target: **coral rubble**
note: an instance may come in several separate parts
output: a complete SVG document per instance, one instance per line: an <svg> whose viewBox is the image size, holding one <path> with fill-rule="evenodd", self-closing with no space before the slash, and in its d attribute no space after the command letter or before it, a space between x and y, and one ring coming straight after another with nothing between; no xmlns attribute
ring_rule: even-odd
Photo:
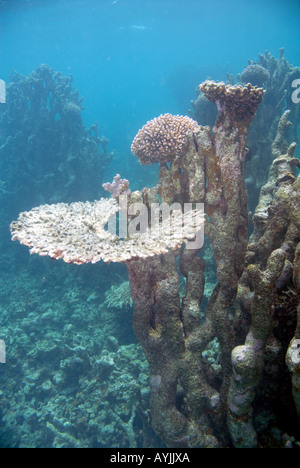
<svg viewBox="0 0 300 468"><path fill-rule="evenodd" d="M148 366L141 347L132 336L131 317L126 308L121 324L118 318L120 310L114 309L116 300L109 300L109 311L104 303L99 309L99 300L92 300L91 295L96 292L88 285L83 285L79 277L77 286L69 275L62 274L57 284L57 276L50 285L39 276L24 270L20 276L1 274L1 333L7 336L7 356L9 365L1 365L0 414L0 448L78 448L145 447L159 443L149 425L146 412L149 406ZM8 293L11 300L6 301ZM96 325L102 323L101 329Z"/></svg>

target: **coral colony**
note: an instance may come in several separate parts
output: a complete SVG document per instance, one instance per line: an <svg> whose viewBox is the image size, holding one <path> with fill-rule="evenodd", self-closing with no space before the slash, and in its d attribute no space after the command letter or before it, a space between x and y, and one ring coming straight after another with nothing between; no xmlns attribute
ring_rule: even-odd
<svg viewBox="0 0 300 468"><path fill-rule="evenodd" d="M300 361L299 350L300 242L300 177L295 175L294 167L299 167L299 160L294 156L295 144L283 145L285 129L290 125L288 110L281 117L271 150L273 157L268 180L261 189L258 205L252 217L253 231L248 239L248 202L244 176L244 163L247 152L246 141L250 124L264 95L264 89L248 83L236 85L206 81L198 87L206 98L217 106L218 116L214 127L202 126L190 118L165 114L150 121L139 131L132 143L132 151L143 165L160 163L159 179L157 186L130 193L128 181L117 175L112 183L104 186L113 196L93 202L45 205L23 213L11 225L12 238L30 247L32 252L73 263L105 261L122 262L127 265L134 309L133 325L136 336L142 345L149 364L151 392L150 407L152 428L168 447L257 447L259 443L253 419L255 397L269 404L280 383L284 361L288 368L296 412L300 415ZM212 247L216 267L217 283L203 312L201 308L205 284L206 263L201 256L201 244L188 248L203 223L203 213L197 208L203 204L205 216L205 235ZM139 230L134 215L140 215L144 208L149 214L152 203L180 206L188 205L191 209L184 212L174 209L168 218ZM128 217L136 228L132 235L121 239L106 226L111 216L124 209L124 204L118 202L124 196ZM298 309L298 321L289 344L283 335L274 333L276 325ZM242 75L244 81L254 72L256 83L260 85L270 78L269 73L252 64ZM212 343L217 344L220 355L220 367L209 366L203 357ZM260 385L266 365L271 377L262 389ZM185 279L185 295L180 295L180 275ZM289 284L290 297L279 293Z"/></svg>
<svg viewBox="0 0 300 468"><path fill-rule="evenodd" d="M5 185L0 191L1 205L11 204L11 191L15 194L15 205L18 210L18 201L22 200L23 206L25 199L31 207L32 203L43 204L50 199L52 203L62 199L68 202L84 199L94 199L98 194L96 187L112 157L112 153L107 152L108 140L99 136L96 123L89 128L84 126L81 114L83 108L82 99L72 85L72 77L56 72L46 65L41 65L27 77L12 71L7 91L6 103L0 111L1 143L0 173ZM34 197L33 193L38 194L38 201Z"/></svg>

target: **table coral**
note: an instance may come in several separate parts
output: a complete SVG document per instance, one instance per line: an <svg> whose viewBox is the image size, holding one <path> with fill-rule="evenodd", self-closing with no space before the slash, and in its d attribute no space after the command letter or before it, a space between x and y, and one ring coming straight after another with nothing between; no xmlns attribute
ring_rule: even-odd
<svg viewBox="0 0 300 468"><path fill-rule="evenodd" d="M203 216L199 210L192 210L185 213L174 211L164 223L147 228L145 232L138 232L123 240L109 230L105 229L106 223L121 209L115 199L111 198L92 202L76 202L69 204L62 203L53 205L42 205L28 212L20 213L18 220L11 224L12 240L18 240L23 244L29 246L31 254L36 253L43 256L47 255L54 259L62 259L67 263L81 264L90 262L95 263L101 260L108 262L125 262L135 258L144 258L166 252L170 249L176 249L186 240L194 238L195 234L201 227Z"/></svg>

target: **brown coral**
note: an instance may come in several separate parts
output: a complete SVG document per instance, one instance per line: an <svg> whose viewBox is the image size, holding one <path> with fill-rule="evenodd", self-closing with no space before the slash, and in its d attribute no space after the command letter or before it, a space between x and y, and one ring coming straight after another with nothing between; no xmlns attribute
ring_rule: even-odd
<svg viewBox="0 0 300 468"><path fill-rule="evenodd" d="M213 81L207 80L199 86L200 89L210 101L215 102L217 105L220 115L226 112L228 116L232 115L232 120L238 121L251 120L255 114L258 105L261 101L264 93L264 89L253 86L249 83L245 86L237 85L227 85L223 82L217 83Z"/></svg>
<svg viewBox="0 0 300 468"><path fill-rule="evenodd" d="M187 144L187 140L186 136L188 131L194 132L198 127L198 123L188 117L166 113L148 122L139 130L132 143L131 148L132 153L136 155L141 163L146 165L158 162L162 163L170 161L176 157L180 156L185 152Z"/></svg>

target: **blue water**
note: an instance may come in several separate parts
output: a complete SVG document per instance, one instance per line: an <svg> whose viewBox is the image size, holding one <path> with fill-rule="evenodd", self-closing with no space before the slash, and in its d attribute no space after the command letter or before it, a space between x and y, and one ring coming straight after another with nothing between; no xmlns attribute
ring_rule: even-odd
<svg viewBox="0 0 300 468"><path fill-rule="evenodd" d="M44 202L63 201L69 174L60 175L70 169L70 180L73 175L72 162L59 161L59 166L43 157L23 160L18 147L9 146L15 137L14 128L3 145L9 155L7 165L1 163L0 181L0 212L0 352L2 339L6 342L7 362L0 365L0 447L130 447L132 442L138 447L143 447L142 418L135 417L135 403L142 400L145 421L149 408L148 364L132 330L132 307L126 266L120 264L70 265L37 256L29 256L27 247L11 242L9 224L22 211L30 209L42 195ZM206 79L226 80L229 73L236 77L248 63L266 50L279 59L279 48L284 48L286 60L295 66L300 65L300 0L0 0L0 79L8 83L12 70L27 77L42 64L47 64L51 69L73 77L73 86L84 99L82 117L87 128L98 121L99 133L109 139L108 152L114 150L114 158L99 177L99 193L102 182L110 181L117 172L130 180L133 190L156 184L157 167L141 167L130 151L131 142L138 131L147 121L164 113L189 115L192 100L196 99L196 86ZM210 254L212 268L206 280L206 304L215 284L214 262ZM268 171L267 163L261 158L253 175L262 183ZM150 447L159 447L163 445L159 439L146 433ZM35 130L28 136L28 145L37 140ZM32 180L32 188L28 177L31 173L40 175L40 180ZM57 192L52 194L47 184L52 187L57 176ZM218 359L218 349L208 350L212 357ZM73 190L70 196L73 201L81 198ZM23 182L26 186L26 196L22 194ZM22 181L24 166L27 178ZM80 168L75 176L81 178ZM14 185L14 174L19 183Z"/></svg>
<svg viewBox="0 0 300 468"><path fill-rule="evenodd" d="M102 131L111 141L117 152L124 155L138 129L148 120L162 113L186 113L189 108L189 101L195 97L194 89L207 75L217 79L226 79L226 73L238 74L247 64L248 59L256 60L258 54L267 50L277 57L279 48L284 46L289 63L297 64L299 55L300 33L299 23L300 3L296 0L181 0L51 0L12 0L0 2L0 48L1 78L7 80L11 69L23 74L29 74L42 63L46 63L55 70L74 75L74 85L84 97L84 119L88 125L97 121ZM110 178L115 173L112 167Z"/></svg>

